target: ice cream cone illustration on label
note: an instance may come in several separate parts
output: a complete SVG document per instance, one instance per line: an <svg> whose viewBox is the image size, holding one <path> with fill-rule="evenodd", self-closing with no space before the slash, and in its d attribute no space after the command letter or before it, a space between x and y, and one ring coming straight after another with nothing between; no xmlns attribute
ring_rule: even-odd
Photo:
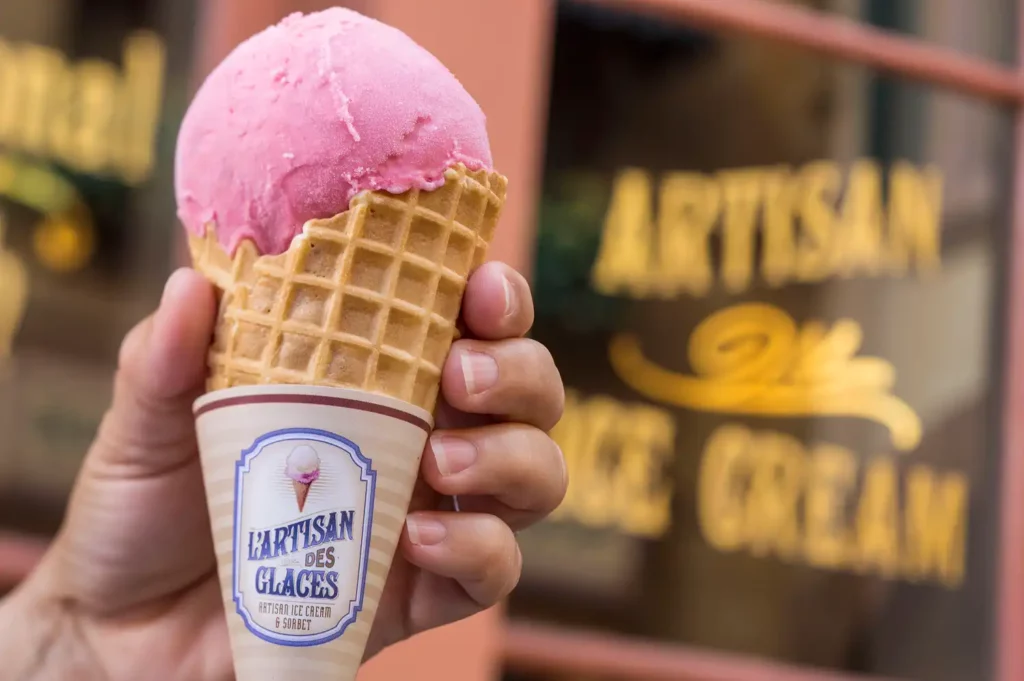
<svg viewBox="0 0 1024 681"><path fill-rule="evenodd" d="M285 473L292 483L299 511L303 512L311 485L320 477L320 461L313 447L302 445L295 448L288 457L286 465Z"/></svg>

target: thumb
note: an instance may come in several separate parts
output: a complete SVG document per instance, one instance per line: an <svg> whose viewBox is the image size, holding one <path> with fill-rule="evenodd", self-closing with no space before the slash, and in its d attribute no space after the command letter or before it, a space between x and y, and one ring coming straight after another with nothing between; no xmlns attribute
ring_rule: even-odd
<svg viewBox="0 0 1024 681"><path fill-rule="evenodd" d="M112 474L127 476L153 476L177 467L194 455L195 442L192 402L202 393L206 374L206 356L211 341L216 313L216 303L212 285L194 270L183 268L173 273L167 282L158 310L134 328L126 337L121 348L112 406L103 420L89 463Z"/></svg>

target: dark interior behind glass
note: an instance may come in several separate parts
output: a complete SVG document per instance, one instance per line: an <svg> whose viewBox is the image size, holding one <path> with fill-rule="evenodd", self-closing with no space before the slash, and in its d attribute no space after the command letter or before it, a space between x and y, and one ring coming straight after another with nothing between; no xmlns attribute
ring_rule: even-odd
<svg viewBox="0 0 1024 681"><path fill-rule="evenodd" d="M720 35L573 2L558 5L546 156L535 273L538 320L535 337L551 347L570 392L567 418L557 435L570 460L571 496L556 519L523 534L526 574L510 605L513 616L758 656L790 663L924 681L991 678L998 550L1001 372L1012 114L998 106L773 43ZM621 342L635 339L646 363L676 376L697 376L715 356L695 359L688 345L713 316L757 309L802 331L839 327L850 357L877 357L875 368L893 379L890 397L918 419L924 431L909 447L893 445L901 428L896 406L881 408L880 420L855 415L689 407L656 397ZM786 218L818 225L810 202L786 209L780 197L794 176L812 184L835 173L841 178L826 202L834 233L861 219L924 226L930 211L941 205L938 251L928 257L924 245L908 265L884 245L881 268L836 266L828 276L797 276L800 266L773 260L779 231L765 224ZM653 240L639 248L657 271L637 274L633 282L596 281L614 205L646 212ZM706 260L693 261L678 243L679 264L661 262L664 205L691 212L671 224L698 223L700 210L726 204L705 243ZM810 516L839 518L837 557L828 555L830 538L812 546ZM703 187L714 200L672 205L670 187ZM747 247L722 235L748 218L757 226ZM833 247L837 263L865 245L855 239ZM765 536L763 513L793 516ZM878 540L901 552L872 563ZM710 264L709 282L691 274L701 264ZM727 475L728 447L743 449ZM765 348L735 346L735 353L757 355ZM917 555L926 534L932 555Z"/></svg>

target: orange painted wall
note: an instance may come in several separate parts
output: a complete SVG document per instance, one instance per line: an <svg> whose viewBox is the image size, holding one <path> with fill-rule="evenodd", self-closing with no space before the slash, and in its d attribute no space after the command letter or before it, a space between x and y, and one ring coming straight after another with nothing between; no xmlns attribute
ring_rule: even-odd
<svg viewBox="0 0 1024 681"><path fill-rule="evenodd" d="M467 620L423 634L384 651L361 669L356 681L477 681L496 681L500 676L502 616L499 610L493 609Z"/></svg>

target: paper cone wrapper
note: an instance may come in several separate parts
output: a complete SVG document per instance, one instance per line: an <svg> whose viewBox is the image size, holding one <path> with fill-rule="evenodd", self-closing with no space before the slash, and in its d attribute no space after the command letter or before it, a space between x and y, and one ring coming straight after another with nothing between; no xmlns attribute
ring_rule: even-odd
<svg viewBox="0 0 1024 681"><path fill-rule="evenodd" d="M303 386L266 385L218 390L199 399L195 406L198 438L223 597L226 609L237 681L353 681L356 676L404 523L432 420L429 413L402 400L358 390ZM321 463L317 483L307 486L304 505L285 470L288 456L298 448L312 448Z"/></svg>

